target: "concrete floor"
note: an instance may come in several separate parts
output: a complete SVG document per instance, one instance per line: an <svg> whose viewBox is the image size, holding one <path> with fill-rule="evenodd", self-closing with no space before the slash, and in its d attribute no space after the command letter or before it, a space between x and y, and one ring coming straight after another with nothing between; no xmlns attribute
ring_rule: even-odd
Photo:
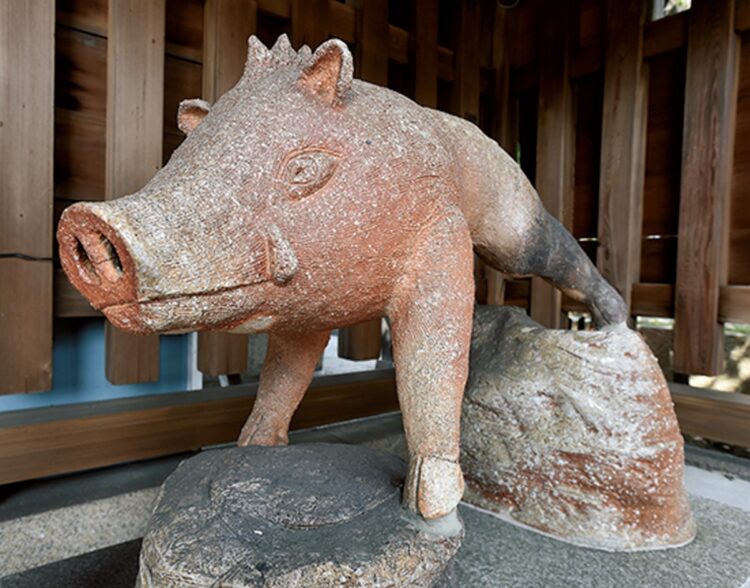
<svg viewBox="0 0 750 588"><path fill-rule="evenodd" d="M455 566L461 587L529 586L534 587L609 586L750 588L750 464L746 461L688 447L686 481L700 532L692 545L673 550L632 554L612 554L571 546L506 523L491 515L463 505L460 511L466 527L466 537ZM115 588L134 585L140 541L159 485L185 455L29 483L0 487L0 587L98 586ZM380 448L404 457L406 449L399 414L293 433L293 443L314 441L359 443Z"/></svg>

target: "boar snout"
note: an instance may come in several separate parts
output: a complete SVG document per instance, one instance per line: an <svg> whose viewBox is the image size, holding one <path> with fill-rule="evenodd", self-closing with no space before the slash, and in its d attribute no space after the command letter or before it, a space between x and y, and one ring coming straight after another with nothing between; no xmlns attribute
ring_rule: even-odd
<svg viewBox="0 0 750 588"><path fill-rule="evenodd" d="M134 267L130 253L124 242L112 227L100 217L88 209L89 204L73 205L63 213L58 229L59 253L62 266L73 285L83 293L94 307L99 309L132 301L136 298Z"/></svg>
<svg viewBox="0 0 750 588"><path fill-rule="evenodd" d="M126 197L110 203L78 203L65 210L58 226L59 253L62 266L71 283L117 327L133 333L180 332L189 329L231 329L253 317L280 296L280 289L289 286L298 270L299 262L293 246L282 229L271 220L261 218L254 222L238 222L237 210L232 209L221 211L193 206L169 207L157 198Z"/></svg>

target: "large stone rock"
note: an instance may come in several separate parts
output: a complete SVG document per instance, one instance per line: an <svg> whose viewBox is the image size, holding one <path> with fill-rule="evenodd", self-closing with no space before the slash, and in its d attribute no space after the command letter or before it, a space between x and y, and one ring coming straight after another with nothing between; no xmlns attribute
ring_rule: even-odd
<svg viewBox="0 0 750 588"><path fill-rule="evenodd" d="M402 459L372 448L339 444L310 444L285 447L238 447L209 451L185 461L164 483L142 545L139 578L141 588L190 586L265 587L381 586L447 586L451 584L451 563L463 536L463 526L455 513L440 522L427 523L401 508L401 494L406 467Z"/></svg>
<svg viewBox="0 0 750 588"><path fill-rule="evenodd" d="M572 543L609 550L637 550L679 546L694 538L695 529L683 484L683 445L667 385L652 353L639 335L623 325L596 331L545 330L519 310L508 307L479 307L475 314L470 370L462 416L462 464L467 484L466 501L495 512L502 517Z"/></svg>

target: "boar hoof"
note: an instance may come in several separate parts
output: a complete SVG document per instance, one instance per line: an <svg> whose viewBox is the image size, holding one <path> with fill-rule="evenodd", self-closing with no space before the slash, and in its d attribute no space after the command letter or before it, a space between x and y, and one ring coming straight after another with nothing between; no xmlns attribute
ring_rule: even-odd
<svg viewBox="0 0 750 588"><path fill-rule="evenodd" d="M463 475L459 464L455 461L444 458L431 456L421 457L417 456L411 459L405 484L403 501L406 507L419 514L426 519L435 519L446 515L455 509L462 497L464 489Z"/></svg>
<svg viewBox="0 0 750 588"><path fill-rule="evenodd" d="M287 427L280 427L272 424L260 417L255 417L251 414L241 431L240 435L237 442L237 446L247 446L252 445L269 446L288 445L288 434Z"/></svg>

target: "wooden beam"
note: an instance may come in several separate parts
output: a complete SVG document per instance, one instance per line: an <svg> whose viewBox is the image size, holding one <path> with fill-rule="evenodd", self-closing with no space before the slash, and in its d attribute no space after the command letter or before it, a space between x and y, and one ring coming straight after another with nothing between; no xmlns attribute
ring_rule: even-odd
<svg viewBox="0 0 750 588"><path fill-rule="evenodd" d="M357 40L356 26L357 17L355 9L349 5L343 4L335 0L330 0L327 13L328 23L328 35L339 38L348 43L353 43ZM407 31L389 23L387 36L388 58L400 64L408 64L411 60L411 46L413 41L415 48L415 59L423 46ZM447 47L437 46L437 75L442 80L450 82L454 80L454 52ZM289 0L282 1L276 0L258 0L258 10L277 17L286 19L290 18L290 5ZM426 26L430 23L418 23L417 27ZM435 0L425 0L429 3ZM416 75L421 75L418 69Z"/></svg>
<svg viewBox="0 0 750 588"><path fill-rule="evenodd" d="M204 9L204 19L202 96L208 102L212 103L237 83L242 74L247 55L247 39L256 32L258 6L256 0L207 0ZM224 374L242 374L247 370L248 336L216 332L199 332L198 337L198 369L205 374L216 376Z"/></svg>
<svg viewBox="0 0 750 588"><path fill-rule="evenodd" d="M338 329L338 344L337 353L339 357L355 361L359 361L377 359L380 357L382 345L382 318L375 319L344 328Z"/></svg>
<svg viewBox="0 0 750 588"><path fill-rule="evenodd" d="M204 32L204 6L205 0L168 0L166 6L167 16L166 20L165 39L166 54L170 57L175 57L195 63L201 63L203 52L202 44Z"/></svg>
<svg viewBox="0 0 750 588"><path fill-rule="evenodd" d="M415 100L420 104L432 108L437 108L438 74L438 0L417 0L414 6L414 24L415 28L414 37Z"/></svg>
<svg viewBox="0 0 750 588"><path fill-rule="evenodd" d="M750 286L733 286L724 286L720 288L719 313L719 321L724 322L750 323Z"/></svg>
<svg viewBox="0 0 750 588"><path fill-rule="evenodd" d="M258 0L258 8L263 12L282 19L286 19L290 18L292 13L291 4L291 0Z"/></svg>
<svg viewBox="0 0 750 588"><path fill-rule="evenodd" d="M599 194L599 209L597 262L600 272L620 293L630 308L632 285L639 281L640 271L642 218L648 87L648 71L643 62L643 31L649 8L649 0L608 0L607 8L606 40Z"/></svg>
<svg viewBox="0 0 750 588"><path fill-rule="evenodd" d="M242 74L247 56L247 44L249 36L256 32L257 14L257 0L207 0L204 7L203 46L203 68L202 89L203 99L212 103L237 83Z"/></svg>
<svg viewBox="0 0 750 588"><path fill-rule="evenodd" d="M389 53L388 46L384 41L389 38L388 0L362 0L362 8L358 11L358 19L359 39L357 45L357 56L359 75L364 80L376 84L388 87L388 65Z"/></svg>
<svg viewBox="0 0 750 588"><path fill-rule="evenodd" d="M517 140L517 126L515 102L511 97L510 88L510 45L511 39L510 18L507 9L503 8L499 4L495 6L492 48L492 67L494 74L494 84L492 90L494 97L495 115L492 122L492 136L504 150L514 157Z"/></svg>
<svg viewBox="0 0 750 588"><path fill-rule="evenodd" d="M25 411L10 418L0 414L0 484L59 474L195 450L208 445L234 441L251 409L257 389L257 384L227 388L109 401ZM314 380L292 421L292 429L304 428L398 410L393 370L380 370L372 373L322 377Z"/></svg>
<svg viewBox="0 0 750 588"><path fill-rule="evenodd" d="M393 25L389 25L388 40L388 50L389 58L400 64L405 64L409 63L410 55L410 36L409 32Z"/></svg>
<svg viewBox="0 0 750 588"><path fill-rule="evenodd" d="M635 316L647 316L668 318L674 315L674 284L650 283L639 283L632 286L631 305L631 314Z"/></svg>
<svg viewBox="0 0 750 588"><path fill-rule="evenodd" d="M569 72L571 79L575 79L589 76L598 72L603 68L603 58L601 48L595 45L590 45L585 48L576 52L570 59Z"/></svg>
<svg viewBox="0 0 750 588"><path fill-rule="evenodd" d="M364 0L358 13L358 32L357 56L355 63L358 77L366 81L386 87L388 86L388 46L383 42L389 35L388 0ZM381 353L382 319L378 318L338 330L338 357L359 361L379 358Z"/></svg>
<svg viewBox="0 0 750 588"><path fill-rule="evenodd" d="M745 448L750 447L750 396L737 393L732 394L697 388L670 382L669 385L681 431L690 435Z"/></svg>
<svg viewBox="0 0 750 588"><path fill-rule="evenodd" d="M350 5L343 4L335 0L331 0L329 4L329 32L332 37L339 38L348 43L354 43L356 39L355 9Z"/></svg>
<svg viewBox="0 0 750 588"><path fill-rule="evenodd" d="M663 283L637 283L632 286L632 301L631 314L638 316L670 318L674 316L674 310L675 288L673 284ZM731 286L723 286L720 290L719 316L721 321L744 323L750 323L750 286ZM527 281L508 281L509 296L504 303L525 307L529 294ZM584 305L563 296L563 311L586 311Z"/></svg>
<svg viewBox="0 0 750 588"><path fill-rule="evenodd" d="M51 0L32 2L0 1L0 255L19 254L36 258L0 257L0 394L49 390L52 384L52 308L53 152L55 2Z"/></svg>
<svg viewBox="0 0 750 588"><path fill-rule="evenodd" d="M494 9L493 36L491 46L491 65L493 73L493 84L492 88L493 102L493 114L491 130L491 135L505 151L515 158L517 138L517 125L516 100L511 97L510 88L510 20L508 11L499 4L495 4ZM500 305L504 303L506 279L502 273L485 265L485 275L487 286L487 304L494 305Z"/></svg>
<svg viewBox="0 0 750 588"><path fill-rule="evenodd" d="M750 29L750 0L736 0L735 25L737 32L744 32Z"/></svg>
<svg viewBox="0 0 750 588"><path fill-rule="evenodd" d="M233 374L243 374L247 371L248 357L248 336L217 332L198 332L197 369L204 374L214 376Z"/></svg>
<svg viewBox="0 0 750 588"><path fill-rule="evenodd" d="M688 374L717 374L723 368L723 330L718 321L720 287L726 284L728 236L728 215L734 144L739 48L734 22L734 0L716 3L709 0L695 0L689 14L689 28L684 112L683 145L675 313L674 371Z"/></svg>
<svg viewBox="0 0 750 588"><path fill-rule="evenodd" d="M451 112L476 124L478 124L480 100L480 41L477 33L480 29L481 17L481 5L479 0L467 0L457 4L456 29L456 47L454 59L455 63L455 76L451 98Z"/></svg>
<svg viewBox="0 0 750 588"><path fill-rule="evenodd" d="M511 92L514 94L527 94L539 89L539 72L537 64L531 64L518 67L511 68L510 76Z"/></svg>
<svg viewBox="0 0 750 588"><path fill-rule="evenodd" d="M687 41L688 16L689 12L686 11L646 23L644 31L643 58L649 58L654 57L663 53L681 48L686 45Z"/></svg>
<svg viewBox="0 0 750 588"><path fill-rule="evenodd" d="M479 125L481 70L481 45L479 35L481 20L481 4L479 0L468 0L453 5L454 14L453 37L455 41L455 78L451 88L449 111L453 114ZM475 297L477 302L482 303L486 302L487 287L485 280L485 265L475 253L474 258Z"/></svg>
<svg viewBox="0 0 750 588"><path fill-rule="evenodd" d="M547 211L570 228L572 217L570 213L573 191L574 143L574 105L568 70L569 34L566 24L570 6L568 0L552 3L540 16L541 22L540 34L545 41L545 47L539 57L539 97L537 131L536 172L536 188ZM545 327L559 328L561 311L561 292L540 278L533 277L531 287L530 316Z"/></svg>
<svg viewBox="0 0 750 588"><path fill-rule="evenodd" d="M108 200L135 192L147 182L161 166L162 156L165 32L165 0L110 0L108 16L106 168L106 184L105 195ZM107 322L105 330L107 379L114 384L125 384L159 380L159 340L157 335L140 336L122 332Z"/></svg>
<svg viewBox="0 0 750 588"><path fill-rule="evenodd" d="M447 82L451 82L455 80L454 54L453 51L447 48L439 46L438 49L438 78Z"/></svg>
<svg viewBox="0 0 750 588"><path fill-rule="evenodd" d="M103 317L102 313L91 306L86 298L77 290L70 283L62 269L56 269L54 272L53 285L54 283L54 316L62 318L95 317Z"/></svg>
<svg viewBox="0 0 750 588"><path fill-rule="evenodd" d="M311 47L313 51L328 38L329 30L329 0L291 0L292 45L297 48L305 44Z"/></svg>
<svg viewBox="0 0 750 588"><path fill-rule="evenodd" d="M103 37L107 37L107 6L108 0L87 0L82 2L74 0L58 0L56 3L56 24L72 28L77 30L94 34Z"/></svg>

